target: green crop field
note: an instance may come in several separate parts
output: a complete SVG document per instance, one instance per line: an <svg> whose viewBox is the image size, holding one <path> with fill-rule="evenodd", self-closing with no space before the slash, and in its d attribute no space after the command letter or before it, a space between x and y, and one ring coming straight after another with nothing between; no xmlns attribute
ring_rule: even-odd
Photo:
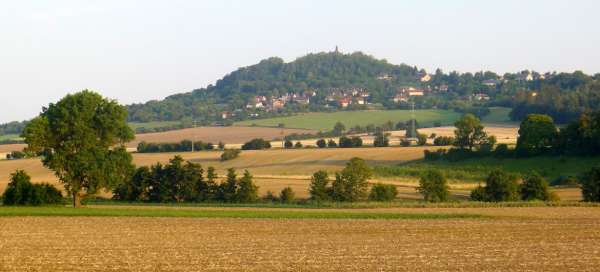
<svg viewBox="0 0 600 272"><path fill-rule="evenodd" d="M8 141L17 140L21 140L20 136L17 134L7 134L3 135L0 135L0 141Z"/></svg>
<svg viewBox="0 0 600 272"><path fill-rule="evenodd" d="M501 107L490 107L490 113L482 118L482 122L486 123L501 124L518 124L518 122L513 122L515 121L510 120L509 114L511 110L511 108Z"/></svg>
<svg viewBox="0 0 600 272"><path fill-rule="evenodd" d="M288 128L300 128L326 131L331 130L337 121L341 122L348 128L358 125L364 126L370 124L380 125L388 121L396 122L409 120L411 117L411 110L375 110L371 111L342 111L330 113L309 113L286 117L243 121L234 123L237 126L276 126L281 123ZM449 125L459 118L460 114L453 111L443 110L415 110L416 118L421 125L431 126L434 122L438 121L445 125Z"/></svg>
<svg viewBox="0 0 600 272"><path fill-rule="evenodd" d="M551 181L560 176L576 176L594 166L600 165L600 157L533 157L535 158L513 159L480 158L454 162L448 162L444 161L434 162L418 161L395 166L376 166L375 171L378 176L385 177L403 176L408 177L419 177L423 171L435 169L442 171L448 179L469 182L476 182L483 181L491 170L500 169L517 174L527 174L534 170Z"/></svg>
<svg viewBox="0 0 600 272"><path fill-rule="evenodd" d="M134 131L139 128L144 128L148 129L173 126L182 123L178 121L156 121L154 122L142 122L144 123L138 122L129 122L128 124Z"/></svg>
<svg viewBox="0 0 600 272"><path fill-rule="evenodd" d="M256 208L252 209L239 210L235 209L231 210L225 209L192 209L170 208L116 207L75 208L63 207L0 207L0 217L11 216L83 216L87 217L91 216L100 217L106 216L115 217L181 217L204 218L260 218L283 219L445 219L468 218L479 218L483 216L477 214L457 213L405 213L346 211L341 210L337 211L333 210L324 211L316 210L273 210Z"/></svg>

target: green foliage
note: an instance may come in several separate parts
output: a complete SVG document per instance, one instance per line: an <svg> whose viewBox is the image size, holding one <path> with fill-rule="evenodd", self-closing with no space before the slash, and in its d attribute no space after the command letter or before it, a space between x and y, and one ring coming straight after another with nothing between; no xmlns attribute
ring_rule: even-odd
<svg viewBox="0 0 600 272"><path fill-rule="evenodd" d="M427 136L426 134L418 134L417 139L417 144L420 146L424 146L427 142L428 137Z"/></svg>
<svg viewBox="0 0 600 272"><path fill-rule="evenodd" d="M290 204L294 202L295 198L295 194L291 187L285 187L280 193L279 198L282 203L286 204Z"/></svg>
<svg viewBox="0 0 600 272"><path fill-rule="evenodd" d="M371 190L369 196L369 200L374 201L386 202L394 200L396 197L398 192L396 186L391 184L387 184L375 183L371 188Z"/></svg>
<svg viewBox="0 0 600 272"><path fill-rule="evenodd" d="M388 134L384 133L379 131L375 133L374 141L373 145L376 147L385 147L389 146L389 141Z"/></svg>
<svg viewBox="0 0 600 272"><path fill-rule="evenodd" d="M409 140L405 139L401 139L400 141L400 145L404 147L407 147L411 145L411 142Z"/></svg>
<svg viewBox="0 0 600 272"><path fill-rule="evenodd" d="M587 171L581 176L580 181L582 190L582 194L584 201L593 202L600 202L600 167L597 166Z"/></svg>
<svg viewBox="0 0 600 272"><path fill-rule="evenodd" d="M363 144L362 140L360 137L354 136L349 138L345 136L343 136L339 138L339 147L342 148L352 148L361 147Z"/></svg>
<svg viewBox="0 0 600 272"><path fill-rule="evenodd" d="M332 199L336 201L345 201L354 202L366 197L368 186L368 181L372 176L372 169L366 165L365 161L359 158L352 158L346 165L346 167L340 172L336 173L336 177L332 184Z"/></svg>
<svg viewBox="0 0 600 272"><path fill-rule="evenodd" d="M425 201L434 202L444 202L448 200L450 194L446 179L443 174L439 171L431 170L433 171L428 171L423 174L420 179L420 183L417 191L423 195Z"/></svg>
<svg viewBox="0 0 600 272"><path fill-rule="evenodd" d="M259 150L272 148L270 142L265 140L261 138L255 138L257 139L252 139L252 140L242 145L241 149L244 150Z"/></svg>
<svg viewBox="0 0 600 272"><path fill-rule="evenodd" d="M240 156L241 150L237 149L225 149L220 158L221 161L226 161L234 159Z"/></svg>
<svg viewBox="0 0 600 272"><path fill-rule="evenodd" d="M338 146L336 142L332 139L329 139L327 143L327 147L332 148L334 148Z"/></svg>
<svg viewBox="0 0 600 272"><path fill-rule="evenodd" d="M484 128L481 124L478 118L471 114L465 114L461 119L455 122L455 140L454 145L462 149L466 149L473 150L474 147L479 145L486 140L487 136L488 135L484 132Z"/></svg>
<svg viewBox="0 0 600 272"><path fill-rule="evenodd" d="M520 123L519 136L517 142L517 153L521 155L534 155L542 153L551 147L557 136L557 129L552 118L550 116L538 114L530 114Z"/></svg>
<svg viewBox="0 0 600 272"><path fill-rule="evenodd" d="M133 133L125 121L127 114L126 110L115 101L106 99L96 93L85 90L81 92L68 95L58 102L43 109L42 113L28 124L23 132L28 151L41 154L43 164L54 172L74 199L74 206L80 206L80 193L94 194L101 188L111 189L129 178L134 169L131 156L124 147L124 143L133 139Z"/></svg>
<svg viewBox="0 0 600 272"><path fill-rule="evenodd" d="M287 148L288 149L293 147L293 144L291 140L285 140L284 144L284 148Z"/></svg>
<svg viewBox="0 0 600 272"><path fill-rule="evenodd" d="M332 132L334 137L335 136L339 136L343 135L346 129L346 128L343 123L339 122L336 122L334 126Z"/></svg>
<svg viewBox="0 0 600 272"><path fill-rule="evenodd" d="M310 197L313 200L319 202L331 200L330 199L329 179L328 172L321 170L316 172L312 175L309 189Z"/></svg>
<svg viewBox="0 0 600 272"><path fill-rule="evenodd" d="M486 183L482 193L478 191L472 193L471 195L477 198L473 200L493 202L510 201L515 201L520 198L519 187L516 176L501 170L493 170L486 179ZM474 190L482 190L478 188Z"/></svg>
<svg viewBox="0 0 600 272"><path fill-rule="evenodd" d="M454 137L446 136L439 136L434 138L434 145L439 146L447 146L454 145L454 141L455 141Z"/></svg>
<svg viewBox="0 0 600 272"><path fill-rule="evenodd" d="M297 141L294 146L294 148L302 148L303 146L301 142L299 141Z"/></svg>
<svg viewBox="0 0 600 272"><path fill-rule="evenodd" d="M140 153L149 153L172 152L183 152L192 151L192 141L188 140L183 140L178 143L148 143L144 141L140 142L137 147L137 151ZM195 141L193 144L193 150L196 151L206 150L210 150L214 149L214 145L211 143L205 143L201 141Z"/></svg>
<svg viewBox="0 0 600 272"><path fill-rule="evenodd" d="M10 180L5 191L2 196L3 201L3 205L31 205L54 204L60 204L63 200L61 192L51 185L43 183L44 184L31 184L30 177L24 170L18 170L11 174Z"/></svg>
<svg viewBox="0 0 600 272"><path fill-rule="evenodd" d="M323 148L327 147L327 143L324 139L321 139L317 140L316 144L319 148Z"/></svg>
<svg viewBox="0 0 600 272"><path fill-rule="evenodd" d="M248 170L244 170L244 174L241 179L240 177L238 191L237 189L235 200L241 203L247 203L256 202L258 199L258 187L254 184L252 175L250 174Z"/></svg>
<svg viewBox="0 0 600 272"><path fill-rule="evenodd" d="M550 195L548 182L541 176L536 172L532 172L532 173L524 177L523 182L520 187L521 199L526 201L537 200L547 201L551 199Z"/></svg>
<svg viewBox="0 0 600 272"><path fill-rule="evenodd" d="M586 155L595 155L600 154L600 111L594 112L587 112L581 115L578 120L572 122L564 128L561 129L559 133L559 139L556 148L557 153L565 154Z"/></svg>
<svg viewBox="0 0 600 272"><path fill-rule="evenodd" d="M417 138L419 135L418 130L417 132L418 124L416 119L412 119L406 122L406 132L405 137L408 138Z"/></svg>

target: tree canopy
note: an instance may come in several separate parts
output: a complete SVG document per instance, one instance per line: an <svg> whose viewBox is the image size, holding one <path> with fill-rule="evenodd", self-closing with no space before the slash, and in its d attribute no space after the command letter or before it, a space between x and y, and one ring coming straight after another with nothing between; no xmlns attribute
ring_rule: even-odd
<svg viewBox="0 0 600 272"><path fill-rule="evenodd" d="M93 194L102 189L111 189L128 178L133 171L132 159L130 154L126 152L124 144L133 139L133 133L126 122L127 114L126 109L115 101L104 98L95 92L85 90L77 93L68 95L56 103L52 103L27 125L22 135L28 145L27 150L41 154L43 164L54 172L69 193L73 196L74 206L80 206L80 198L82 193Z"/></svg>

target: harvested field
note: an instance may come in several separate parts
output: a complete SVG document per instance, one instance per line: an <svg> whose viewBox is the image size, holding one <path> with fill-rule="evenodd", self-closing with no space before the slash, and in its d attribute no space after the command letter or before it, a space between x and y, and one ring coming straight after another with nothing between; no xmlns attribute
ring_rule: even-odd
<svg viewBox="0 0 600 272"><path fill-rule="evenodd" d="M214 271L232 270L261 271L379 271L383 270L420 271L456 270L469 271L591 271L600 265L600 256L597 245L600 241L600 210L596 208L486 208L482 209L431 209L437 211L484 213L496 217L481 219L404 220L318 219L162 218L96 217L0 217L0 270L26 271L84 271L125 270L148 271L164 270L173 271L207 270ZM394 209L428 213L430 209Z"/></svg>
<svg viewBox="0 0 600 272"><path fill-rule="evenodd" d="M136 134L136 139L128 144L129 147L136 147L138 143L142 141L151 142L178 142L187 139L189 140L194 139L198 141L209 142L216 144L220 141L224 143L232 143L237 144L246 142L254 138L274 139L282 137L282 130L285 135L293 133L315 133L311 130L299 129L285 129L275 128L253 127L199 127L197 128L184 129L155 133Z"/></svg>

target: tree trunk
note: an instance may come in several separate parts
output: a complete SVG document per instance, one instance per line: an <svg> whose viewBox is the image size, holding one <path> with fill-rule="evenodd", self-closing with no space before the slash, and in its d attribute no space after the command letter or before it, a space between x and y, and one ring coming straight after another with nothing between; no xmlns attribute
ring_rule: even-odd
<svg viewBox="0 0 600 272"><path fill-rule="evenodd" d="M81 207L81 197L79 193L77 192L73 192L73 206L74 208L78 208Z"/></svg>

